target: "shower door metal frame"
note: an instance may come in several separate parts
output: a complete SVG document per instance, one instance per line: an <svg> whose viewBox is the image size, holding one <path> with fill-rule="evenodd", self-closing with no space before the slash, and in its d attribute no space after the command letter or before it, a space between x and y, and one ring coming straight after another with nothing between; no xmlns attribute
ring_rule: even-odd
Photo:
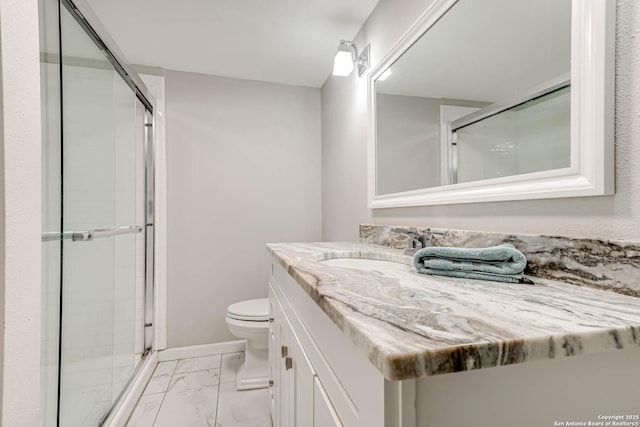
<svg viewBox="0 0 640 427"><path fill-rule="evenodd" d="M155 182L154 122L154 108L151 97L137 74L108 47L72 0L59 0L75 20L102 52L125 82L132 90L136 97L145 107L144 120L144 132L145 200L145 293L144 334L144 345L143 358L152 350L153 344L154 257L155 244L154 235L155 213Z"/></svg>
<svg viewBox="0 0 640 427"><path fill-rule="evenodd" d="M64 6L71 15L87 34L103 53L118 73L132 90L148 111L152 114L154 113L154 107L152 102L152 98L144 84L137 74L127 63L123 58L119 58L107 45L84 16L73 0L59 0L60 4Z"/></svg>
<svg viewBox="0 0 640 427"><path fill-rule="evenodd" d="M144 339L143 358L147 356L152 350L154 339L154 329L153 325L155 288L154 286L155 280L154 259L155 251L155 156L154 133L154 117L152 112L146 109L144 117L144 147L145 169L145 279L144 328L143 333Z"/></svg>
<svg viewBox="0 0 640 427"><path fill-rule="evenodd" d="M147 357L153 349L154 343L154 330L153 326L155 282L154 265L155 243L155 185L154 112L153 98L149 95L147 89L142 81L133 70L110 49L77 7L72 0L58 0L60 7L64 7L102 52L135 95L145 109L143 122L144 166L144 185L145 189L144 204L145 255L144 314L143 332L144 343L141 358L128 382L110 409L99 422L101 426L112 417L114 409L120 405L131 388L135 379L142 368ZM71 239L76 240L91 240L96 231L100 237L108 237L119 234L141 232L136 226L125 229L92 230L76 232L59 232L57 236L53 236L48 233L43 233L43 240ZM59 424L60 410L60 364L58 370L58 379L57 424ZM59 351L62 347L61 335L59 335ZM60 321L60 333L62 330L62 321ZM62 61L60 61L61 72L62 74Z"/></svg>

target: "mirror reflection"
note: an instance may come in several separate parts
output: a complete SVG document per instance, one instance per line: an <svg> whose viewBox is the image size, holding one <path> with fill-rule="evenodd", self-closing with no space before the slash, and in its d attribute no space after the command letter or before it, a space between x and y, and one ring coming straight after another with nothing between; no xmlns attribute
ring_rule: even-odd
<svg viewBox="0 0 640 427"><path fill-rule="evenodd" d="M565 168L570 167L570 115L571 0L459 0L375 81L376 145L376 194L379 195Z"/></svg>

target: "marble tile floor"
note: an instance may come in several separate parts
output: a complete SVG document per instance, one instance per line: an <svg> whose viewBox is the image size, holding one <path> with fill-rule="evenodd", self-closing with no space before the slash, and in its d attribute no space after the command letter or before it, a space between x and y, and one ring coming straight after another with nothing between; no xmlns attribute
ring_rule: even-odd
<svg viewBox="0 0 640 427"><path fill-rule="evenodd" d="M269 395L267 389L236 391L236 374L244 359L244 353L240 352L162 362L158 364L126 427L197 427L204 426L227 427L272 427L269 412Z"/></svg>

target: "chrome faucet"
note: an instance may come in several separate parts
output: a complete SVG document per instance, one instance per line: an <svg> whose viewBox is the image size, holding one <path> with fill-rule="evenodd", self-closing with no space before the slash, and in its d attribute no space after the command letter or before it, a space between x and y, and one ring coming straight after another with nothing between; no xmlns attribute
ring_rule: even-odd
<svg viewBox="0 0 640 427"><path fill-rule="evenodd" d="M444 232L434 231L433 231L430 229L427 231L426 246L433 246L433 236L436 235L440 236L444 236L445 234Z"/></svg>
<svg viewBox="0 0 640 427"><path fill-rule="evenodd" d="M416 232L407 229L399 228L395 228L390 231L395 233L404 235L408 237L407 246L403 253L409 255L415 255L416 251L425 247L425 234L420 234Z"/></svg>
<svg viewBox="0 0 640 427"><path fill-rule="evenodd" d="M445 232L433 231L429 228L426 233L421 234L407 229L399 228L392 228L392 232L404 235L408 237L407 247L403 252L408 255L413 255L420 249L427 247L433 246L433 236L436 235L440 236L444 236Z"/></svg>

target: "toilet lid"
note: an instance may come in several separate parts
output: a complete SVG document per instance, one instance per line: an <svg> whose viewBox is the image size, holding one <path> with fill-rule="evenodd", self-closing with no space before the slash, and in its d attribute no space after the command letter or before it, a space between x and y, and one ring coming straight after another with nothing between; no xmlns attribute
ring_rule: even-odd
<svg viewBox="0 0 640 427"><path fill-rule="evenodd" d="M241 320L260 321L266 321L269 317L269 302L268 298L263 298L259 299L255 299L238 302L228 306L227 312L230 317Z"/></svg>

